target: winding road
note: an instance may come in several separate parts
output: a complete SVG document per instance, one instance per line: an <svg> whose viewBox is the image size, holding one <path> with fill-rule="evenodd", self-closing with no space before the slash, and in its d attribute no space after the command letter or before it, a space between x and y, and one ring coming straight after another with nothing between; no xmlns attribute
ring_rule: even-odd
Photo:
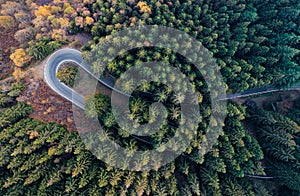
<svg viewBox="0 0 300 196"><path fill-rule="evenodd" d="M84 63L81 52L77 50L69 48L64 48L66 49L61 49L52 54L48 59L45 65L44 72L44 78L46 82L50 87L54 91L77 106L83 109L85 104L84 101L84 97L63 83L62 84L56 76L57 72L62 64L66 62L73 62L102 84L110 89L115 91L123 95L131 96L119 90L114 88L114 79L111 77L105 77L99 78L92 73L91 66L85 63ZM273 92L284 91L282 89L278 89L271 85L266 87L247 90L241 93L231 94L225 96L218 99L220 101L224 100L228 100L236 98L240 98L269 93ZM284 90L300 90L300 84L290 88Z"/></svg>
<svg viewBox="0 0 300 196"><path fill-rule="evenodd" d="M90 75L97 80L102 84L112 90L122 95L131 96L119 90L114 88L114 79L111 77L103 77L99 78L92 73L91 66L87 64L83 61L82 54L80 51L74 49L68 48L58 50L51 55L48 59L45 65L44 70L44 79L48 86L54 91L64 98L71 102L75 105L84 110L85 108L84 96L78 93L74 90L63 83L59 81L59 80L56 76L59 69L61 65L62 65L66 62L72 62L76 64ZM141 141L152 145L152 143L137 136L131 135L135 138Z"/></svg>
<svg viewBox="0 0 300 196"><path fill-rule="evenodd" d="M48 59L45 65L44 72L44 78L46 82L50 87L54 91L83 110L85 105L83 96L75 91L71 88L64 84L65 83L60 82L56 75L61 65L66 62L73 62L101 83L110 89L115 91L123 95L131 96L114 88L114 79L111 77L105 77L99 78L93 74L91 70L91 66L85 63L84 63L81 52L77 50L69 48L64 48L66 49L61 49L52 54ZM277 89L273 86L268 86L261 88L252 89L239 93L226 95L225 97L221 97L217 100L221 101L225 100L224 101L236 98L240 98L280 91L287 90L300 90L300 84L291 88L285 89ZM247 175L248 177L264 179L271 179L274 177L262 176ZM147 143L149 143L148 141L144 140L139 137L135 137L135 138Z"/></svg>
<svg viewBox="0 0 300 196"><path fill-rule="evenodd" d="M44 72L44 79L49 87L58 94L74 104L84 110L84 97L63 83L59 81L59 80L56 76L59 69L61 65L62 65L66 62L72 62L76 64L90 75L97 80L102 84L107 87L123 95L129 96L129 95L119 90L114 88L114 79L111 77L103 77L99 78L92 73L91 66L85 63L84 63L81 52L77 50L69 48L64 48L66 49L61 49L53 53L48 59L45 65Z"/></svg>
<svg viewBox="0 0 300 196"><path fill-rule="evenodd" d="M45 65L44 72L44 79L50 88L64 98L81 108L84 109L84 97L76 92L66 85L64 83L60 82L56 75L61 65L66 62L73 62L79 65L81 65L83 61L80 51L72 49L61 49L52 54L47 61Z"/></svg>

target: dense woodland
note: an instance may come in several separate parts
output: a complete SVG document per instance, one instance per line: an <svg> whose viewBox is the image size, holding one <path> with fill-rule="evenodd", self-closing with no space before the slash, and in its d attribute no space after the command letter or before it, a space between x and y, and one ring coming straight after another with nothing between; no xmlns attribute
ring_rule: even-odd
<svg viewBox="0 0 300 196"><path fill-rule="evenodd" d="M267 191L263 188L255 189L257 185L245 177L245 173L252 174L263 174L263 170L260 164L263 154L258 143L242 126L240 122L244 117L245 111L241 106L234 104L229 105L229 115L225 123L227 125L217 145L204 157L200 157L192 151L198 145L196 141L190 152L185 153L173 162L155 170L144 172L131 172L113 168L98 160L88 151L76 133L66 131L62 126L53 123L45 124L27 117L32 108L24 103L19 103L14 100L13 104L8 100L13 99L8 95L2 94L6 99L2 103L7 107L2 107L0 119L1 125L1 177L1 195L24 195L58 194L68 194L83 195L87 194L106 195L147 195L151 194L160 195L198 195L202 194L231 195L252 195L259 194L258 190ZM98 94L97 99L100 105L109 107L109 98ZM129 137L128 143L124 140L124 144L137 143ZM104 114L102 109L99 116L108 115L109 108ZM104 121L105 127L111 127L108 121ZM141 161L147 162L147 157Z"/></svg>
<svg viewBox="0 0 300 196"><path fill-rule="evenodd" d="M129 1L125 2L121 1L109 3L104 1L99 1L85 5L93 13L101 13L94 25L89 28L79 28L75 22L71 22L72 32L77 32L83 30L93 33L94 40L90 47L93 47L95 43L101 42L101 38L126 27L141 25L145 24L152 25L161 25L175 28L183 31L198 39L209 51L213 52L216 61L220 67L225 81L229 87L228 92L242 91L251 88L270 84L274 84L282 87L291 86L299 81L299 14L300 10L298 1L227 1L221 1L177 1L171 2L157 1L150 1L143 4L138 4L134 1ZM122 73L128 64L135 64L139 61L146 61L153 53L144 51L142 56L138 53L130 54L122 61L115 63L110 72ZM157 60L165 59L172 62L174 58L172 54L161 53L153 56Z"/></svg>
<svg viewBox="0 0 300 196"><path fill-rule="evenodd" d="M263 109L259 108L255 108L249 109L248 120L254 124L258 128L255 128L255 134L257 134L259 143L260 143L266 157L266 167L270 175L274 176L275 179L281 187L282 190L289 189L294 190L290 193L296 194L295 195L299 194L300 188L300 133L299 118L295 115L299 110L299 106L295 106L297 107L290 110L287 116L277 112L267 111ZM299 100L295 103L299 104Z"/></svg>
<svg viewBox="0 0 300 196"><path fill-rule="evenodd" d="M223 130L217 142L205 156L199 156L202 142L206 141L205 133L212 113L207 86L200 73L195 72L193 64L175 52L162 48L144 47L128 51L118 57L104 70L117 78L131 66L152 60L165 62L177 68L184 73L198 92L198 99L194 100L200 107L201 121L197 130L197 137L193 139L189 148L172 162L160 168L144 172L135 172L113 168L96 158L85 146L76 132L69 132L59 124L51 123L46 124L28 117L32 110L31 106L16 100L21 91L25 89L20 82L12 84L7 91L0 93L0 195L237 195L300 195L300 140L300 105L298 100L293 108L286 114L268 111L261 108L247 108L237 103L229 102L227 106L228 113L224 123L214 120L214 124L223 126ZM93 38L88 45L82 48L87 61L96 49L108 43L118 44L121 40L109 40L109 35L125 28L146 24L167 26L182 30L198 40L211 52L220 68L229 92L239 92L250 88L273 84L279 87L288 87L299 82L300 73L299 62L300 2L296 0L282 1L275 0L191 1L167 1L163 0L155 1L115 0L111 1L95 0L72 1L54 0L47 5L40 5L29 0L1 1L0 27L7 31L11 29L18 29L14 35L20 46L12 50L10 57L15 65L15 76L30 63L43 59L56 49L72 41L69 36L84 33L91 34ZM189 97L176 97L168 87L156 82L143 84L134 92L136 96L130 99L130 117L138 123L146 123L156 118L158 114L153 110L149 111L149 106L154 102L160 102L167 107L167 121L159 132L144 139L147 143L121 129L115 121L111 108L110 97L102 94L97 94L86 101L86 116L97 117L110 139L133 151L150 149L159 146L175 134L180 118L180 104ZM77 70L67 66L59 71L58 78L72 87ZM272 187L268 187L264 181L253 180L249 175L264 175L273 176ZM152 92L152 98L140 96L139 91ZM246 130L243 123L252 123L256 130ZM181 80L175 80L176 87L186 91ZM93 69L96 74L102 71L102 67L93 63ZM121 86L129 93L132 89L132 83ZM150 157L146 157L135 164L147 164ZM166 79L172 80L172 75L167 75Z"/></svg>
<svg viewBox="0 0 300 196"><path fill-rule="evenodd" d="M98 160L86 148L77 133L69 132L60 125L53 123L45 124L26 116L32 111L30 106L16 101L16 97L25 88L20 84L15 82L7 92L1 94L1 106L0 125L2 130L0 134L1 142L1 195L16 195L67 194L84 195L88 194L105 195L152 195L265 195L270 195L262 183L247 177L248 174L264 175L264 172L260 162L265 155L268 175L275 176L275 186L281 185L279 191L275 193L284 195L288 193L296 195L299 190L299 135L300 127L289 118L279 113L270 112L259 108L248 108L246 121L255 122L260 125L255 131L258 141L254 138L252 134L245 130L241 121L246 117L246 111L244 107L230 102L228 108L228 115L225 122L224 133L219 137L218 142L205 157L199 157L198 153L194 153L198 145L197 141L192 142L191 151L181 155L173 162L155 170L144 172L132 172L113 168ZM137 141L123 134L117 134L118 130L110 128L115 127L107 117L110 113L110 102L109 97L100 94L95 97L98 115L112 140L123 141L123 145L130 145L133 149ZM130 103L132 110L135 104L142 101L134 98ZM149 161L146 156L144 162ZM135 114L139 113L138 109Z"/></svg>

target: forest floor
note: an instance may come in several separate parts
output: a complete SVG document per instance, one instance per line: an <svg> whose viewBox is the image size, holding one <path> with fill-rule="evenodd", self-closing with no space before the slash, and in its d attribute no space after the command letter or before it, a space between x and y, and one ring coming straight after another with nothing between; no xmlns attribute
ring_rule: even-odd
<svg viewBox="0 0 300 196"><path fill-rule="evenodd" d="M76 127L74 120L73 112L77 111L76 112L76 116L83 115L84 111L77 107L72 105L72 103L66 100L59 95L50 88L44 81L44 66L47 60L47 57L46 59L37 64L38 65L33 66L27 70L27 76L23 81L26 87L26 89L21 95L18 100L25 102L33 107L33 113L29 116L40 121L45 122L56 122L64 126L70 131L82 131L80 127ZM90 38L88 35L82 34L80 35L73 35L72 38L78 42L79 42L79 46L86 45ZM111 92L108 88L98 83L96 91L110 96ZM86 78L81 78L84 82L85 80L88 86L90 81L86 73L79 76ZM88 95L85 91L87 90L83 88L81 89L75 89L84 95ZM74 48L73 44L64 47L70 47Z"/></svg>
<svg viewBox="0 0 300 196"><path fill-rule="evenodd" d="M27 71L27 77L22 81L25 85L26 89L17 100L25 102L33 107L33 111L30 115L30 117L39 120L43 122L56 122L64 126L70 131L77 131L73 116L73 108L72 103L66 100L52 90L44 81L44 66L48 58L47 58L42 61L31 67ZM78 42L78 49L83 45L87 44L89 37L86 35L79 35L74 36L73 34L71 38ZM67 47L75 47L72 45L68 45Z"/></svg>
<svg viewBox="0 0 300 196"><path fill-rule="evenodd" d="M26 84L27 88L21 95L17 100L25 102L33 107L33 111L30 115L30 117L39 120L43 122L56 122L64 126L69 130L76 130L75 124L73 122L72 104L57 94L49 88L42 79L38 78L31 78L27 77L26 80Z"/></svg>
<svg viewBox="0 0 300 196"><path fill-rule="evenodd" d="M12 61L11 61L9 56L10 56L13 47L14 48L19 46L19 45L18 41L14 39L14 34L16 30L17 29L7 30L2 30L1 28L0 35L0 69L1 71L0 76L0 80L9 77L13 72L13 70L14 66Z"/></svg>

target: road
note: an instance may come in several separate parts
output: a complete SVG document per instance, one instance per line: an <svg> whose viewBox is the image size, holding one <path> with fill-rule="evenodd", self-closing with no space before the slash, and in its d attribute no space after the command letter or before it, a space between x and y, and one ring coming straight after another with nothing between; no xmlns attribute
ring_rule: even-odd
<svg viewBox="0 0 300 196"><path fill-rule="evenodd" d="M71 88L60 82L56 76L57 72L62 64L66 62L73 62L76 64L96 79L102 84L109 88L109 89L114 90L119 93L127 96L131 96L114 88L114 79L111 77L103 78L99 78L93 74L91 70L91 66L83 62L82 55L80 51L73 49L67 48L65 49L61 49L52 54L48 59L45 65L44 72L44 78L46 82L50 87L54 91L77 106L83 109L85 105L83 96L79 94ZM251 89L240 93L226 95L225 97L221 97L217 100L223 101L228 100L236 98L240 98L269 93L274 92L282 91L283 89L276 89L275 87L270 85L262 88ZM260 176L248 175L248 177L257 178L272 179L273 177ZM288 89L284 89L285 90L300 90L300 84ZM151 144L150 142L143 139L139 137L134 137L137 139L144 142Z"/></svg>
<svg viewBox="0 0 300 196"><path fill-rule="evenodd" d="M69 48L64 48L66 49L61 49L52 54L48 59L45 65L44 72L44 78L46 82L51 89L83 110L85 105L84 101L84 97L63 83L60 82L56 76L57 72L62 64L65 62L73 62L76 64L94 78L107 87L112 90L126 96L131 96L127 94L114 88L114 79L111 77L105 77L99 78L92 73L91 66L85 63L84 63L81 52L77 50ZM266 87L248 90L242 93L230 94L225 97L218 98L219 101L245 97L279 91L282 91L282 89L277 89L273 86L266 86ZM296 86L287 90L300 90L300 85ZM145 141L143 142L150 143L140 138L139 139Z"/></svg>
<svg viewBox="0 0 300 196"><path fill-rule="evenodd" d="M299 84L290 88L284 89L279 89L272 85L270 85L260 88L258 88L247 90L241 93L231 94L229 94L224 97L221 97L217 100L228 100L237 98L241 98L253 96L264 94L281 91L288 90L300 90L300 84Z"/></svg>
<svg viewBox="0 0 300 196"><path fill-rule="evenodd" d="M48 59L45 65L44 72L44 79L48 86L54 91L66 99L82 109L84 109L84 97L63 83L60 82L56 75L61 65L67 62L72 62L76 64L90 75L96 79L102 84L111 89L121 94L128 96L127 94L120 91L114 88L114 79L111 77L105 77L99 78L93 74L91 70L91 66L83 62L82 55L80 51L73 49L68 48L64 49L61 49L52 54Z"/></svg>
<svg viewBox="0 0 300 196"><path fill-rule="evenodd" d="M131 96L127 94L114 88L114 79L111 77L103 77L99 78L93 74L91 70L91 66L85 63L84 63L81 52L77 50L69 48L64 48L66 49L61 49L52 54L48 59L45 65L44 72L44 79L47 84L50 88L61 96L74 104L80 108L84 110L85 106L84 97L63 83L59 81L59 80L56 76L59 69L61 65L62 65L66 62L72 62L76 64L85 71L102 84L111 89L121 94L127 96ZM141 141L152 145L152 143L137 136L132 136Z"/></svg>
<svg viewBox="0 0 300 196"><path fill-rule="evenodd" d="M124 95L131 96L127 94L114 88L114 80L112 77L100 78L100 79L91 72L91 66L83 62L83 59L80 51L74 49L68 48L64 48L66 49L61 49L52 54L48 59L45 66L44 71L44 78L46 82L50 87L53 90L61 96L70 101L77 106L84 109L84 97L69 87L59 81L56 76L57 72L62 64L65 62L74 62L89 74L99 81L100 83L113 90ZM272 85L261 88L252 89L242 92L243 93L230 94L223 97L218 98L219 101L226 100L230 100L230 99L247 97L251 96L264 94L274 92L281 91L284 89L277 89ZM300 84L290 88L284 90L300 90Z"/></svg>
<svg viewBox="0 0 300 196"><path fill-rule="evenodd" d="M52 54L48 59L45 65L44 72L44 79L50 88L64 98L73 103L77 106L83 109L84 109L84 97L63 83L62 84L56 76L57 72L62 64L65 62L71 61L79 65L81 65L81 64L83 60L81 54L82 53L77 50L71 49L61 49Z"/></svg>

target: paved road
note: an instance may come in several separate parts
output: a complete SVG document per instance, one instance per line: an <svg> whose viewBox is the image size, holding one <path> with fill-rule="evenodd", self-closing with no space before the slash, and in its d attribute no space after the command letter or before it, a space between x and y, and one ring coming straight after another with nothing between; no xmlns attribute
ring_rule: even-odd
<svg viewBox="0 0 300 196"><path fill-rule="evenodd" d="M61 49L52 54L48 59L45 65L44 72L44 78L46 82L50 88L61 96L70 101L77 106L84 109L84 97L63 83L60 82L56 76L57 73L61 65L66 62L73 62L79 66L85 71L96 79L101 83L110 89L112 89L119 93L124 95L129 96L129 95L114 88L114 79L111 77L105 77L99 78L93 74L91 70L91 66L85 63L84 62L80 51L73 49L67 48L65 49Z"/></svg>
<svg viewBox="0 0 300 196"><path fill-rule="evenodd" d="M45 65L44 72L44 78L46 82L50 88L61 96L68 100L83 110L85 107L84 97L63 83L59 81L56 75L61 65L66 62L73 62L75 63L105 86L123 95L131 96L127 94L114 88L114 79L111 77L101 77L100 79L92 73L90 65L84 63L81 52L74 49L67 48L65 49L61 49L52 54L48 59ZM135 138L141 141L152 145L152 143L137 136L131 135Z"/></svg>
<svg viewBox="0 0 300 196"><path fill-rule="evenodd" d="M131 96L127 94L114 88L114 80L112 77L100 78L100 79L91 72L91 66L83 62L83 60L81 52L75 49L65 48L66 49L61 49L52 54L48 59L45 66L44 71L44 78L46 82L51 88L53 90L57 93L77 106L83 109L85 105L83 96L79 94L71 88L64 84L59 81L56 76L57 72L62 64L65 62L73 62L75 63L105 86L123 95ZM277 89L273 86L266 86L266 87L248 90L242 93L230 94L225 97L221 97L217 100L223 101L221 100L229 100L229 99L245 97L279 91L282 91L282 89ZM292 88L285 90L300 90L300 84Z"/></svg>
<svg viewBox="0 0 300 196"><path fill-rule="evenodd" d="M272 85L270 85L260 88L258 88L247 90L241 93L231 94L229 94L224 97L221 97L217 100L228 100L236 98L240 98L252 96L264 94L281 91L288 90L300 90L300 84L299 84L290 88L284 89L279 89Z"/></svg>
<svg viewBox="0 0 300 196"><path fill-rule="evenodd" d="M60 49L51 55L46 63L44 71L44 78L46 82L51 88L53 90L66 99L70 101L74 104L83 109L84 109L84 97L73 90L69 87L62 83L57 79L56 74L60 66L65 62L73 62L75 63L108 88L127 96L131 96L127 94L114 88L114 80L112 77L100 78L100 79L91 72L91 66L83 62L82 56L80 51L73 49L68 48L64 49ZM284 89L277 89L273 86L267 86L262 88L252 89L245 91L242 93L230 94L225 97L221 97L217 100L230 100L230 99L246 97L263 94L280 91ZM300 90L300 84L290 88L284 90Z"/></svg>
<svg viewBox="0 0 300 196"><path fill-rule="evenodd" d="M56 76L56 74L60 67L64 62L71 61L79 65L81 65L81 64L83 60L81 54L82 53L77 50L71 49L61 49L52 54L48 59L45 65L44 72L44 78L46 82L50 88L61 96L68 100L72 102L77 106L83 109L84 109L84 97L73 90L71 88L60 82Z"/></svg>
<svg viewBox="0 0 300 196"><path fill-rule="evenodd" d="M103 78L99 78L94 75L91 70L91 66L83 62L82 56L80 51L73 49L65 48L67 49L62 49L57 51L51 55L46 63L44 71L44 78L46 82L51 88L53 90L61 96L70 101L77 106L83 109L85 104L84 101L84 97L69 87L59 81L56 76L57 72L62 64L65 62L73 62L75 63L105 86L120 93L124 95L131 96L118 90L114 88L114 79L111 77ZM230 100L230 99L246 97L263 94L280 91L284 89L277 89L273 86L267 86L262 88L252 89L245 91L242 93L230 94L225 97L221 97L217 100ZM247 175L248 177L270 179L274 177L259 176ZM288 89L283 90L300 90L300 84ZM135 138L147 143L152 144L148 141L144 140L139 137L135 137Z"/></svg>

